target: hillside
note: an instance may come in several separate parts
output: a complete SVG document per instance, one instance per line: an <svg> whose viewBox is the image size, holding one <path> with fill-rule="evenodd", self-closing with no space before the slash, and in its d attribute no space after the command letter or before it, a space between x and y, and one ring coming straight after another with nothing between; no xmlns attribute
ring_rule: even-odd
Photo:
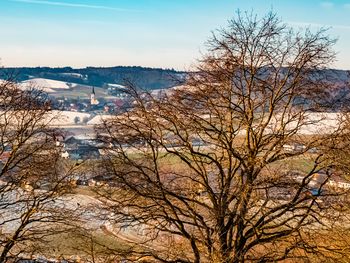
<svg viewBox="0 0 350 263"><path fill-rule="evenodd" d="M57 68L45 67L39 67L31 68L27 67L11 68L0 68L0 78L7 79L7 76L12 76L18 81L24 81L35 78L44 79L48 79L91 86L103 87L107 88L107 84L116 84L123 85L126 81L130 81L134 83L139 87L145 89L155 89L168 88L177 85L184 77L185 72L181 72L170 69L149 68L141 67L130 67L119 66L115 67L89 67L78 69L74 69L70 67Z"/></svg>

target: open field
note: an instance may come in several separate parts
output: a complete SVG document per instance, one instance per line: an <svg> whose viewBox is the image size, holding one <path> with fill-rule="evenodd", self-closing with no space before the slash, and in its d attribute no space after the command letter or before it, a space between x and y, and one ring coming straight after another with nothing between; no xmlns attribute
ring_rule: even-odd
<svg viewBox="0 0 350 263"><path fill-rule="evenodd" d="M92 232L84 231L83 230L74 232L74 231L67 233L46 237L45 244L36 244L37 248L42 251L42 255L46 258L63 258L67 259L74 258L91 258L92 256L97 257L103 255L108 255L118 251L122 251L127 249L127 245L126 242L110 234L103 229L99 229Z"/></svg>
<svg viewBox="0 0 350 263"><path fill-rule="evenodd" d="M90 95L93 87L89 86L81 85L77 84L77 85L72 87L69 89L58 89L54 91L56 92L50 93L50 96L57 98L60 97L65 97L71 99L77 99L78 97L81 99L90 99ZM95 87L94 90L95 90L96 98L107 98L111 96L107 94L107 90L99 87Z"/></svg>

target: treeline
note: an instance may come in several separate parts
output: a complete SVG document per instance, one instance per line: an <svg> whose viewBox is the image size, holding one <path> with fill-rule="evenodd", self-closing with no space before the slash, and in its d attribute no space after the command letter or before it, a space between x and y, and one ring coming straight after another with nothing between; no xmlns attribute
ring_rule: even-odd
<svg viewBox="0 0 350 263"><path fill-rule="evenodd" d="M0 78L7 79L9 75L13 76L16 80L21 81L33 78L45 78L62 81L78 83L79 84L104 87L109 83L121 84L122 86L126 81L131 82L144 89L155 89L168 88L181 83L185 76L185 72L178 71L171 69L152 68L136 66L117 66L115 67L89 67L77 69L69 67L61 67L57 68L45 67L30 67L4 68L0 69Z"/></svg>

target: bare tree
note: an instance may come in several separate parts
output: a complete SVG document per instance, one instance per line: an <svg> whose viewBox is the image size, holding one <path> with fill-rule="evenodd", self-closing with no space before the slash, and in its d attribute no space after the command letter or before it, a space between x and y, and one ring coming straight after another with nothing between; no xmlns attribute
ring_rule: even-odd
<svg viewBox="0 0 350 263"><path fill-rule="evenodd" d="M78 116L77 115L74 119L74 123L77 124L80 122L80 117Z"/></svg>
<svg viewBox="0 0 350 263"><path fill-rule="evenodd" d="M82 123L86 125L88 123L89 119L89 118L85 116L82 121Z"/></svg>
<svg viewBox="0 0 350 263"><path fill-rule="evenodd" d="M126 235L130 240L131 257L163 262L276 262L291 258L295 261L328 259L338 261L344 258L349 251L348 245L337 240L332 232L342 227L336 223L341 218L343 225L348 223L339 202L346 202L336 187L330 187L336 166L335 159L326 154L331 146L336 146L336 136L341 133L337 121L331 127L325 119L330 117L323 113L330 104L329 82L325 80L322 72L335 58L332 48L335 41L328 36L326 30L296 32L284 24L272 13L260 19L252 14L237 14L226 29L218 30L208 42L209 52L198 64L197 69L188 75L186 84L155 97L130 86L130 96L134 98L133 109L111 119L105 120L98 130L101 139L108 143L103 174L110 182L98 191L110 212L108 217L117 235Z"/></svg>
<svg viewBox="0 0 350 263"><path fill-rule="evenodd" d="M60 159L60 149L56 148L55 139L59 132L55 129L50 128L50 123L55 116L50 112L50 103L46 94L37 88L23 88L11 80L1 82L0 89L0 157L1 161L0 180L0 227L1 231L0 240L0 263L22 256L27 256L35 252L36 246L48 236L61 231L67 231L70 227L68 218L70 214L60 199L63 195L69 192L69 184L70 174L74 169Z"/></svg>

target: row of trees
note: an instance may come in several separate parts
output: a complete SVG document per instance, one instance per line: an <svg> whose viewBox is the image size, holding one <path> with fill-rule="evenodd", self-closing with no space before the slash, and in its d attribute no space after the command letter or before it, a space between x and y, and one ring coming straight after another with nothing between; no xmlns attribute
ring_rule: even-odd
<svg viewBox="0 0 350 263"><path fill-rule="evenodd" d="M218 31L208 42L209 51L187 77L186 85L155 97L130 84L128 92L134 101L132 109L106 121L96 129L98 138L109 146L104 149L106 153L97 170L103 178L108 178L108 185L96 188L95 198L99 200L100 215L115 229L137 229L138 237L128 239L127 249L108 248L108 253L114 261L117 255L132 261L181 262L273 262L289 260L300 261L348 261L350 257L347 235L344 231L348 226L348 191L328 186L336 179L347 174L348 141L346 114L338 114L339 120L336 125L318 134L308 132L323 121L322 117L314 118L316 112L325 112L332 103L331 82L318 72L336 59L332 47L335 42L324 29L314 33L307 30L298 33L279 21L274 13L259 19L251 14L238 14L225 29ZM28 249L33 240L39 240L55 231L71 231L72 209L66 209L59 201L70 191L69 180L76 168L61 160L53 142L57 131L50 129L48 100L37 90L22 91L11 81L1 83L0 146L3 164L0 176L1 184L1 248L0 263ZM99 260L93 256L92 262Z"/></svg>

